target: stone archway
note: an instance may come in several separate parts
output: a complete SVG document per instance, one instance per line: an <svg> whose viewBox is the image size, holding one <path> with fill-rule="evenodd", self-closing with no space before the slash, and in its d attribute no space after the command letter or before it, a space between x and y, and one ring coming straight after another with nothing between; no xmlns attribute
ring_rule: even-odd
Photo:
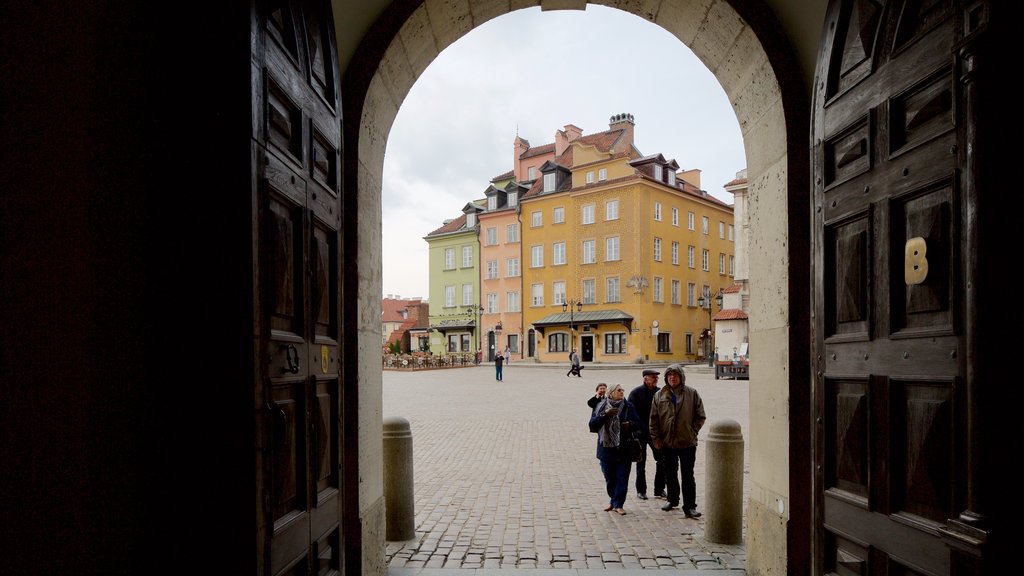
<svg viewBox="0 0 1024 576"><path fill-rule="evenodd" d="M750 339L759 367L758 385L750 391L751 429L744 434L750 439L751 498L748 502L747 558L753 572L786 572L788 567L809 566L810 525L809 310L791 303L808 302L809 240L808 132L807 91L780 27L757 0L706 0L702 2L658 2L642 5L599 2L629 12L665 29L687 45L718 79L732 104L743 135L749 182L751 313ZM486 21L512 11L509 4L414 2L394 2L366 35L342 81L345 123L344 184L349 196L345 217L346 245L361 247L346 258L357 263L358 274L347 280L346 293L360 295L343 303L351 317L374 318L381 291L381 186L387 137L402 102L419 76L443 49ZM370 355L357 355L375 335L372 322L360 322L359 339L346 347L360 362L348 368L347 381L360 383L353 407L345 411L358 421L361 438L380 438L381 380L379 362ZM371 493L383 485L378 444L361 446L358 461L360 515L363 519L363 550L369 551L383 536L383 494ZM541 0L542 9L583 9L587 4L581 0ZM808 470L808 475L791 475L789 470ZM364 570L387 568L363 565ZM364 563L375 561L364 554Z"/></svg>

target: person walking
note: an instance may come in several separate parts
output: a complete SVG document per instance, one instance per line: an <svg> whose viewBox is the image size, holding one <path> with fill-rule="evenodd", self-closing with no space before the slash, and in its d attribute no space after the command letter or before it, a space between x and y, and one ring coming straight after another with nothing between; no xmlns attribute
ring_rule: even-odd
<svg viewBox="0 0 1024 576"><path fill-rule="evenodd" d="M680 491L682 492L683 510L687 518L699 518L702 514L696 511L696 490L694 471L698 434L706 419L702 399L696 390L685 385L685 375L680 364L670 364L665 371L666 386L654 394L649 421L650 436L656 450L660 452L667 489L667 502L661 509L665 511L671 510L679 505Z"/></svg>
<svg viewBox="0 0 1024 576"><path fill-rule="evenodd" d="M511 352L509 346L506 346L503 353L504 359L504 365L506 365L507 366L510 360L511 356Z"/></svg>
<svg viewBox="0 0 1024 576"><path fill-rule="evenodd" d="M500 354L496 354L494 359L496 371L496 381L503 381L503 370L504 356Z"/></svg>
<svg viewBox="0 0 1024 576"><path fill-rule="evenodd" d="M649 424L652 403L654 396L660 389L657 385L660 372L652 369L643 369L642 374L643 383L630 391L627 398L637 411L640 423L640 439L644 448L640 460L636 462L636 477L635 484L638 500L648 500L646 475L647 447L650 444L655 463L654 488L654 497L659 498L664 498L665 481L662 464L660 460L660 451L655 448L651 442Z"/></svg>
<svg viewBox="0 0 1024 576"><path fill-rule="evenodd" d="M575 348L573 348L569 355L570 363L570 369L565 376L576 375L577 377L581 377L581 371L583 367L580 362L580 357Z"/></svg>
<svg viewBox="0 0 1024 576"><path fill-rule="evenodd" d="M598 404L606 398L607 384L602 382L595 387L595 394L588 399L587 403L591 411L591 415L592 417ZM601 460L601 453L600 438L598 438L597 443L596 454L603 477L605 473L605 468L603 460Z"/></svg>
<svg viewBox="0 0 1024 576"><path fill-rule="evenodd" d="M625 397L624 389L616 383L608 387L607 397L598 404L591 416L589 425L590 431L598 434L598 457L602 461L609 503L603 510L612 511L625 516L624 504L628 490L629 476L632 464L622 448L622 443L631 431L639 428L639 420L635 409Z"/></svg>

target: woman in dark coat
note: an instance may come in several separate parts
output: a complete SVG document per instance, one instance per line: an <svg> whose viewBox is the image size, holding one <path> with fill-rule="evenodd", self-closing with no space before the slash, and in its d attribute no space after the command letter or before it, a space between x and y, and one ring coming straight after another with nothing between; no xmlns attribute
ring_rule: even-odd
<svg viewBox="0 0 1024 576"><path fill-rule="evenodd" d="M598 449L598 457L601 461L606 483L607 493L610 499L605 511L613 511L621 515L627 514L623 508L628 490L632 461L623 453L622 444L631 432L639 428L639 417L634 407L625 397L625 392L619 384L612 384L608 389L606 397L598 403L592 414L589 425L590 431L599 434Z"/></svg>

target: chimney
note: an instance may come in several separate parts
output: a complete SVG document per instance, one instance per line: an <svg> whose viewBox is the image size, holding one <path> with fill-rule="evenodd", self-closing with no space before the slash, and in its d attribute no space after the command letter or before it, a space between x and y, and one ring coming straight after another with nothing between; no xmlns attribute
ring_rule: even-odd
<svg viewBox="0 0 1024 576"><path fill-rule="evenodd" d="M521 158L524 153L529 150L530 146L529 141L517 135L514 142L513 179L518 182L525 180L525 176L522 172L521 162Z"/></svg>
<svg viewBox="0 0 1024 576"><path fill-rule="evenodd" d="M563 130L557 130L555 136L555 156L557 157L564 153L571 143L577 139L582 135L582 130L578 127L571 124L565 125Z"/></svg>
<svg viewBox="0 0 1024 576"><path fill-rule="evenodd" d="M618 130L624 130L623 136L616 140L611 150L616 153L629 151L633 147L634 139L634 130L635 124L633 115L628 113L622 113L611 116L609 120L609 131Z"/></svg>

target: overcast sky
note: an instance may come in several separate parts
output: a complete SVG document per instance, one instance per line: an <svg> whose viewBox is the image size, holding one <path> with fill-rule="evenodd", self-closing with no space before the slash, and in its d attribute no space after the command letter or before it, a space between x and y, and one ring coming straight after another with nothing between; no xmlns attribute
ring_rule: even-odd
<svg viewBox="0 0 1024 576"><path fill-rule="evenodd" d="M553 143L555 132L569 123L580 127L585 135L607 130L610 116L620 113L634 114L636 146L645 155L660 153L677 161L681 169L701 169L701 188L730 204L734 199L722 187L746 166L741 136L735 115L718 81L682 42L655 24L615 9L588 4L586 11L540 11L539 7L519 10L482 24L443 51L415 83L401 107L388 139L383 176L383 295L428 298L428 245L423 238L447 219L458 217L465 203L482 197L492 178L513 169L513 142L517 133L536 146Z"/></svg>

